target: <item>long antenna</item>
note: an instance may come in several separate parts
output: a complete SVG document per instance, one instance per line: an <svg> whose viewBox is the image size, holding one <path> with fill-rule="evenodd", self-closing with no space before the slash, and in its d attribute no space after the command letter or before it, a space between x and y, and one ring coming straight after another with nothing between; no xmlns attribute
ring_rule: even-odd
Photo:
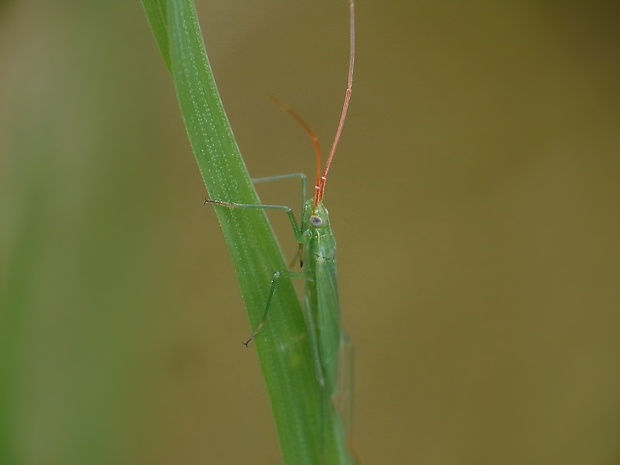
<svg viewBox="0 0 620 465"><path fill-rule="evenodd" d="M273 96L270 96L271 101L292 118L307 134L311 139L314 146L316 157L316 180L315 185L319 185L321 182L321 170L322 168L320 144L318 138L314 132L302 117L285 102Z"/></svg>
<svg viewBox="0 0 620 465"><path fill-rule="evenodd" d="M315 196L314 200L315 208L323 199L326 181L329 170L339 141L342 132L350 101L352 90L355 53L355 32L354 9L354 1L350 0L350 58L349 63L348 82L342 112L330 153L326 163L325 169L321 178L315 187Z"/></svg>

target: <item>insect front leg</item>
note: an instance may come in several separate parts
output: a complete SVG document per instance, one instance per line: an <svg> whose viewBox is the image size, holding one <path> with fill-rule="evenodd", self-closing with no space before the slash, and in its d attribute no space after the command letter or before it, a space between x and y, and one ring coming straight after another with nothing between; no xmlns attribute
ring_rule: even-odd
<svg viewBox="0 0 620 465"><path fill-rule="evenodd" d="M292 173L294 174L279 175L267 177L257 178L253 178L252 181L255 184L274 182L278 182L283 180L296 179L300 179L301 189L301 204L302 206L301 211L303 211L303 206L306 198L307 190L307 176L303 173Z"/></svg>
<svg viewBox="0 0 620 465"><path fill-rule="evenodd" d="M204 204L208 203L219 206L231 209L252 209L275 210L285 211L287 214L293 230L296 239L299 243L302 240L300 228L294 215L292 208L284 205L268 205L246 204L222 201L213 199L206 198Z"/></svg>

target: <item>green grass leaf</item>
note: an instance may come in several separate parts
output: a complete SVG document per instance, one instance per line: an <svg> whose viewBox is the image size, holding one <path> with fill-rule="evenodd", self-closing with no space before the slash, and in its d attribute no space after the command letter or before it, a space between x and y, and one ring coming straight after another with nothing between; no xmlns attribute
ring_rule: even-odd
<svg viewBox="0 0 620 465"><path fill-rule="evenodd" d="M210 198L230 202L260 204L224 111L207 58L192 0L143 0L144 8L165 61L171 72L181 111L194 154ZM318 384L310 343L301 308L293 287L289 280L282 279L278 284L268 322L255 342L269 394L285 463L291 465L317 465L323 457L329 464L348 463L338 418L334 417L332 426L325 426L325 399ZM288 268L263 210L236 210L214 207L232 257L251 325L255 327L262 317L273 274ZM223 308L216 311L233 311Z"/></svg>

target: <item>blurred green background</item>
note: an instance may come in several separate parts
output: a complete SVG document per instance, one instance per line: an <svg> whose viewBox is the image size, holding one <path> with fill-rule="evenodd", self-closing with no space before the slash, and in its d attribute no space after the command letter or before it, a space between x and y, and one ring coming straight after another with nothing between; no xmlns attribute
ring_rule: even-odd
<svg viewBox="0 0 620 465"><path fill-rule="evenodd" d="M325 196L339 244L339 267L344 319L357 348L355 445L363 464L620 464L620 52L620 8L617 2L375 2L357 1L357 67L350 115ZM187 142L171 83L138 1L21 0L0 4L0 464L280 464L279 449L255 352L240 345L249 330L231 263L211 208L201 205L206 194ZM314 170L312 147L302 132L267 101L268 94L282 97L307 119L327 147L335 131L346 81L348 24L346 1L199 0L198 7L206 43L225 106L250 172L255 176ZM260 187L263 201L299 205L297 184ZM271 216L287 256L296 250L284 217Z"/></svg>

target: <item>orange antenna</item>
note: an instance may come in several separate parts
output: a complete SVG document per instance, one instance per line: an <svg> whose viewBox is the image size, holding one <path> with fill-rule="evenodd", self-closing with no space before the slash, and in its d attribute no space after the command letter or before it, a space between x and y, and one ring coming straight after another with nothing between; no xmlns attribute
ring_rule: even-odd
<svg viewBox="0 0 620 465"><path fill-rule="evenodd" d="M354 66L355 50L355 33L354 10L354 1L350 0L350 54L348 78L348 82L342 111L335 137L322 177L318 181L315 187L315 209L320 201L322 201L324 193L327 176L340 138L346 117L351 96L352 88Z"/></svg>
<svg viewBox="0 0 620 465"><path fill-rule="evenodd" d="M314 145L316 156L316 181L315 186L319 186L321 182L321 170L322 166L320 144L316 135L305 121L286 103L276 97L270 96L271 101L292 118L308 135L311 139ZM318 188L315 188L315 205L318 192Z"/></svg>

